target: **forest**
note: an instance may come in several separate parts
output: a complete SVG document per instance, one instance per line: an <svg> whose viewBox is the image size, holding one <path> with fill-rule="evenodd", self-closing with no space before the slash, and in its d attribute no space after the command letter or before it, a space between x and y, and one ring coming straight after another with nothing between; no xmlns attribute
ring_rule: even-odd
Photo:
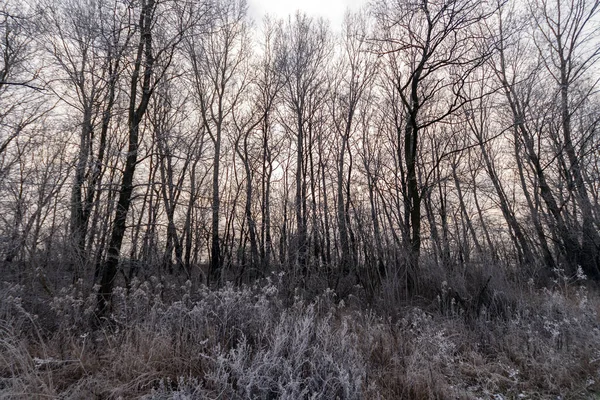
<svg viewBox="0 0 600 400"><path fill-rule="evenodd" d="M600 0L373 0L359 11L347 11L341 27L301 12L282 18L252 20L246 0L3 0L0 7L0 399L365 399L591 399L600 397L600 15Z"/></svg>

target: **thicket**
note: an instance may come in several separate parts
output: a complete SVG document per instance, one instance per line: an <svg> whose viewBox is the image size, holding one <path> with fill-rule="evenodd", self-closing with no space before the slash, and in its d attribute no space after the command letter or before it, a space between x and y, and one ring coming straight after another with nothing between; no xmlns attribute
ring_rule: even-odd
<svg viewBox="0 0 600 400"><path fill-rule="evenodd" d="M383 295L369 301L363 288L356 286L342 299L331 289L315 292L290 285L283 272L249 285L236 286L229 284L214 290L185 281L153 279L132 281L128 289L120 286L115 291L113 312L99 329L93 322L97 289L79 283L56 290L52 296L41 294L41 285L2 284L0 310L0 397L10 399L56 398L233 399L503 399L594 398L600 391L600 300L596 289L589 289L585 281L574 282L565 276L547 288L504 281L490 281L487 274L472 274L461 280L438 275L433 297L402 301L384 289Z"/></svg>

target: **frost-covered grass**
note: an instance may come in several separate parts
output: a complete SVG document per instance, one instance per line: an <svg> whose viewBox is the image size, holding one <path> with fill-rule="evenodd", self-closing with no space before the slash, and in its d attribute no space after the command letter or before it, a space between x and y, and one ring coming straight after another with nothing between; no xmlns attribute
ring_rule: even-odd
<svg viewBox="0 0 600 400"><path fill-rule="evenodd" d="M484 307L474 316L451 296L452 291L444 285L439 297L428 302L399 304L393 312L373 302L370 306L354 295L340 301L330 289L309 299L291 295L277 277L250 287L226 286L218 290L164 284L156 280L134 283L128 292L117 289L111 322L95 332L89 327L95 298L90 288L87 296L74 287L63 290L43 305L26 304L27 293L23 287L3 283L0 292L0 398L28 399L41 398L83 399L96 398L197 399L502 399L593 398L600 390L600 302L598 295L573 284L557 285L555 289L523 289L508 312L499 313Z"/></svg>

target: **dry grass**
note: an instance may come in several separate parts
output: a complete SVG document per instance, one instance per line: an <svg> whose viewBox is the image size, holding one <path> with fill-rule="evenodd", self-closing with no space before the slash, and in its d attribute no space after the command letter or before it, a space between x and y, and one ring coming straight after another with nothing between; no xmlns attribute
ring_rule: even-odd
<svg viewBox="0 0 600 400"><path fill-rule="evenodd" d="M180 287L153 282L137 282L128 293L117 291L112 323L94 332L88 326L94 298L70 289L57 294L44 316L37 316L23 304L23 287L3 285L0 307L0 399L84 399L99 398L192 399L196 398L231 399L502 399L595 398L600 391L600 338L600 298L583 287L564 283L551 290L528 288L504 296L510 298L511 307L501 307L489 300L474 316L466 298L446 284L441 286L440 294L427 305L411 306L404 304L392 310L369 309L355 296L341 301L329 290L307 301L298 296L290 300L283 299L279 283L268 282L250 287L235 288L229 285L215 292L203 287L194 293L188 283Z"/></svg>

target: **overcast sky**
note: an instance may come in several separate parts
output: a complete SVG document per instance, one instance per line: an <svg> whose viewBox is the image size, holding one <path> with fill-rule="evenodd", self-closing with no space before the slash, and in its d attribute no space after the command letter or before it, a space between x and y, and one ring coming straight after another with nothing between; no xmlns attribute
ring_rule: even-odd
<svg viewBox="0 0 600 400"><path fill-rule="evenodd" d="M347 9L355 10L366 4L368 0L248 0L249 10L251 17L259 24L263 16L267 13L276 17L284 18L298 10L305 12L309 15L314 16L321 16L330 20L331 26L334 30L340 29L344 14Z"/></svg>

